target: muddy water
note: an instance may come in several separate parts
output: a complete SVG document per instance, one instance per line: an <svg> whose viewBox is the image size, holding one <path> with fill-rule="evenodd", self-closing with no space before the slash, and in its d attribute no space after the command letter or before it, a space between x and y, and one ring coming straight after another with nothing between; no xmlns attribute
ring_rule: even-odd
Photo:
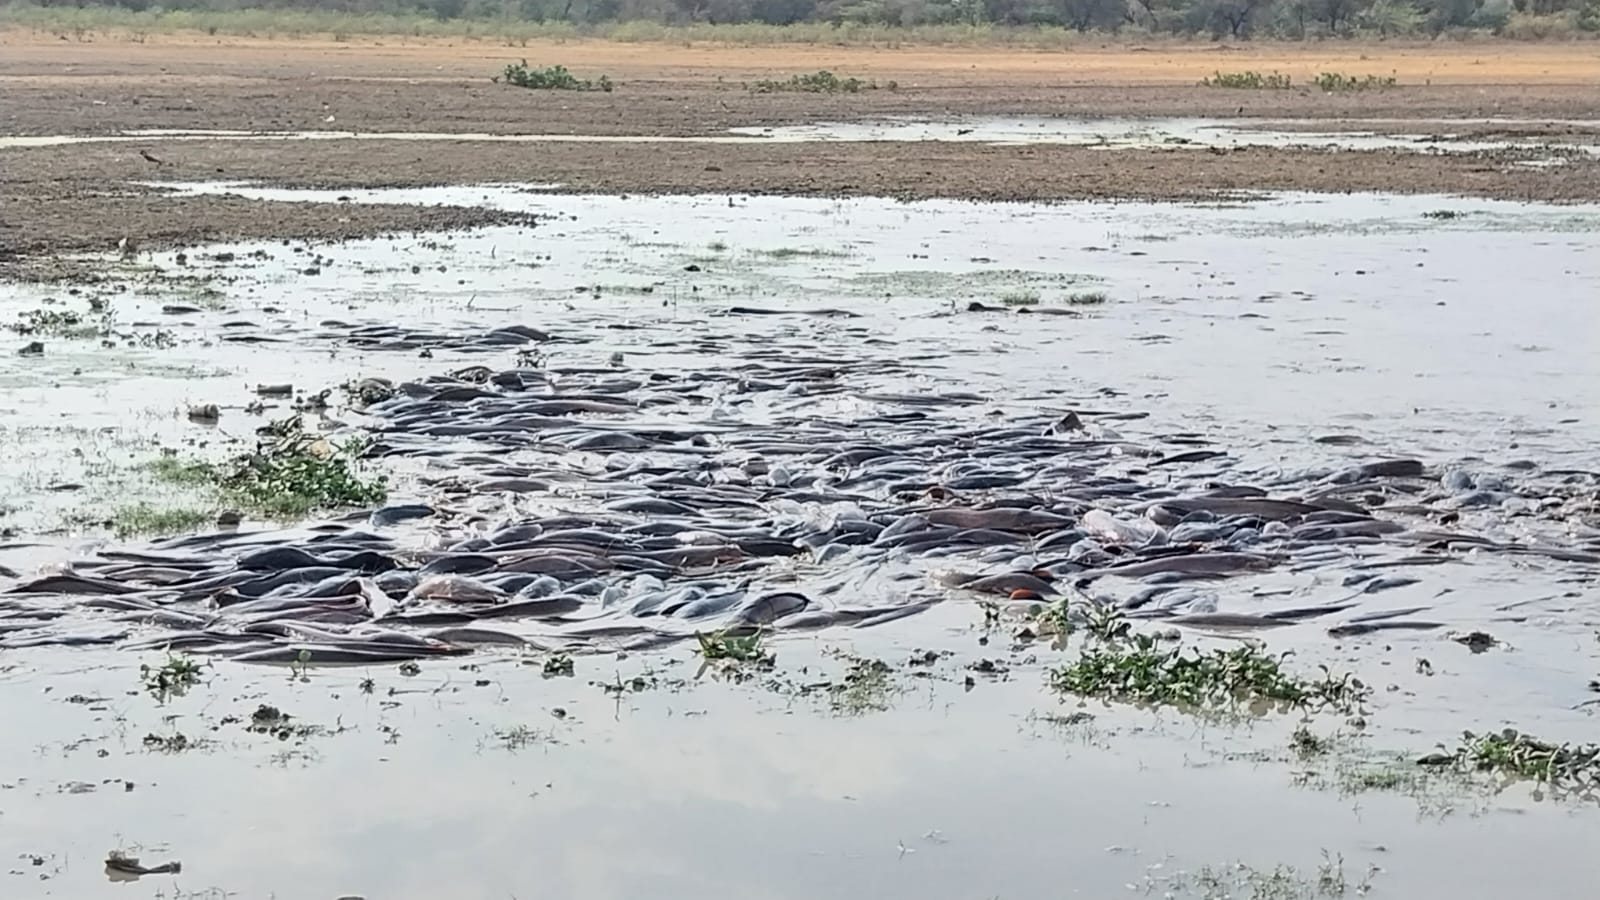
<svg viewBox="0 0 1600 900"><path fill-rule="evenodd" d="M1463 135L1437 132L1399 133L1362 130L1363 120L1345 120L1336 131L1312 119L1271 122L1182 118L1154 119L1031 117L970 117L939 120L892 118L870 122L831 122L775 127L735 127L726 134L692 136L319 131L261 132L197 129L136 130L113 135L62 135L0 136L0 148L31 148L102 142L370 140L518 143L660 143L881 142L971 142L1000 145L1065 144L1108 148L1171 148L1298 147L1351 150L1411 150L1421 152L1464 152L1550 149L1552 141L1472 139ZM1485 120L1415 120L1437 129L1483 124ZM1600 152L1593 141L1560 141L1559 146L1578 152ZM1593 126L1593 122L1571 122L1574 127ZM1518 120L1489 120L1512 126Z"/></svg>
<svg viewBox="0 0 1600 900"><path fill-rule="evenodd" d="M1240 860L1262 869L1292 864L1313 878L1323 850L1342 855L1352 886L1376 863L1375 891L1493 897L1524 885L1593 842L1593 809L1459 787L1341 796L1337 787L1295 788L1283 756L1287 719L1239 729L1095 706L1092 728L1060 729L1027 716L1071 713L1037 686L1058 652L978 644L976 609L963 601L865 633L780 640L780 669L796 680L837 676L842 664L816 649L847 645L897 666L892 712L841 718L829 704L756 684L647 690L618 703L592 683L654 670L667 680L695 675L687 651L580 658L575 679L549 679L501 653L424 664L422 673L314 671L308 684L219 662L213 683L162 708L135 694L139 656L105 651L8 651L0 660L0 691L27 741L3 742L3 851L23 884L64 896L110 895L99 854L133 845L146 865L181 858L184 874L146 878L137 891L220 888L251 896L519 896L533 893L699 895L732 879L770 897L869 889L894 896L1059 896L1065 870L1081 895L1182 892L1173 873ZM1548 468L1595 468L1600 367L1592 353L1599 210L1428 199L1284 197L1222 207L840 203L719 197L624 200L485 188L373 194L362 200L479 202L546 213L542 228L323 248L227 247L231 262L189 251L189 267L219 275L220 309L168 315L164 288L112 300L121 332L174 331L163 350L47 336L43 358L4 357L7 434L35 455L34 481L13 488L24 524L37 500L77 495L37 486L52 480L98 481L71 452L85 427L137 444L106 465L142 458L150 444L207 433L179 413L188 402L223 404L222 429L244 434L257 420L240 410L257 382L289 381L314 390L353 376L419 377L471 362L510 366L512 350L361 348L348 342L349 325L390 322L447 336L518 323L576 340L541 346L549 365L603 365L617 352L630 372L712 370L740 363L743 340L885 360L876 387L975 392L986 400L959 413L970 425L1044 409L1103 408L1149 415L1110 426L1135 443L1182 430L1205 436L1255 476L1389 455L1413 455L1437 464L1529 458ZM1383 597L1384 605L1436 605L1453 626L1486 628L1508 644L1478 656L1432 632L1334 642L1315 624L1272 633L1273 645L1362 674L1379 688L1369 727L1375 747L1419 752L1463 729L1515 724L1550 737L1584 739L1593 730L1584 683L1597 672L1591 569L1488 555ZM1228 601L1248 605L1322 600L1339 587L1336 577L1278 573L1230 582ZM297 743L245 732L237 721L263 702L342 732ZM1107 297L1068 316L965 312L971 301L1060 307L1091 290ZM726 317L732 304L801 310L845 306L862 318ZM223 742L213 750L148 753L142 738L178 731ZM928 645L958 652L933 678L915 678L903 659ZM960 686L969 660L1005 657L1010 680ZM62 290L5 287L5 317L36 307ZM553 733L555 741L503 739L518 724ZM871 404L834 399L832 414L876 412ZM0 562L25 569L39 554L8 549ZM1354 447L1314 442L1333 433L1369 442ZM32 430L65 411L60 431ZM116 373L145 365L131 387ZM172 269L171 253L143 260Z"/></svg>

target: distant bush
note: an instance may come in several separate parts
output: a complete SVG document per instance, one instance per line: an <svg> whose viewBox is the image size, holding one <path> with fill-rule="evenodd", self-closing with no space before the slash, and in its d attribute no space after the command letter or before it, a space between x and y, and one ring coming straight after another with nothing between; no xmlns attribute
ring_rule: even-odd
<svg viewBox="0 0 1600 900"><path fill-rule="evenodd" d="M542 90L602 91L608 93L614 91L614 83L604 74L596 81L579 80L563 66L557 65L539 69L530 69L525 59L518 63L507 66L502 75L491 79L497 82L503 79L505 83L524 88Z"/></svg>
<svg viewBox="0 0 1600 900"><path fill-rule="evenodd" d="M1337 93L1383 89L1396 86L1396 79L1392 77L1381 77L1370 75L1363 77L1325 72L1318 75L1313 82L1314 86L1326 93Z"/></svg>
<svg viewBox="0 0 1600 900"><path fill-rule="evenodd" d="M811 74L796 75L784 81L765 79L756 81L749 86L750 91L756 93L796 92L807 93L857 93L864 89L876 89L876 84L862 81L853 77L841 79L827 69Z"/></svg>
<svg viewBox="0 0 1600 900"><path fill-rule="evenodd" d="M1581 19L1578 11L1573 10L1545 15L1516 12L1510 14L1507 23L1498 31L1503 37L1519 40L1541 40L1575 36L1579 29Z"/></svg>
<svg viewBox="0 0 1600 900"><path fill-rule="evenodd" d="M1202 80L1201 86L1235 89L1268 90L1286 90L1291 88L1291 80L1289 76L1275 72L1266 75L1253 71L1226 73L1218 71L1214 75Z"/></svg>

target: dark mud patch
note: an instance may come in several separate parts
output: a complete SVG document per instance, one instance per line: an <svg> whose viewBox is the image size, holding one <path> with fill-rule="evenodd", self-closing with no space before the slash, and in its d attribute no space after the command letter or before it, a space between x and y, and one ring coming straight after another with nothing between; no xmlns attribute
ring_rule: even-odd
<svg viewBox="0 0 1600 900"><path fill-rule="evenodd" d="M0 276L11 280L84 283L96 281L106 267L102 261L77 259L62 254L117 252L119 245L148 250L187 247L210 242L266 239L332 242L379 236L452 231L498 225L533 226L534 219L528 215L467 206L338 202L274 203L233 196L177 197L159 189L88 178L20 184L9 179L16 173L8 167L8 180L0 186L0 199L8 212L0 221Z"/></svg>

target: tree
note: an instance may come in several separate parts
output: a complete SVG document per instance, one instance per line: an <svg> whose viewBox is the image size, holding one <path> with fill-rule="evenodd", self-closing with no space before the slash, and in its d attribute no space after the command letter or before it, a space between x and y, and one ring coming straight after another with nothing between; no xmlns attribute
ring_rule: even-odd
<svg viewBox="0 0 1600 900"><path fill-rule="evenodd" d="M1212 6L1212 19L1211 26L1214 34L1219 35L1226 33L1237 39L1248 37L1252 28L1254 15L1259 7L1265 5L1265 0L1219 0Z"/></svg>
<svg viewBox="0 0 1600 900"><path fill-rule="evenodd" d="M1124 18L1125 10L1117 0L1053 0L1054 11L1061 25L1073 28L1082 33L1094 28L1114 29L1120 25Z"/></svg>

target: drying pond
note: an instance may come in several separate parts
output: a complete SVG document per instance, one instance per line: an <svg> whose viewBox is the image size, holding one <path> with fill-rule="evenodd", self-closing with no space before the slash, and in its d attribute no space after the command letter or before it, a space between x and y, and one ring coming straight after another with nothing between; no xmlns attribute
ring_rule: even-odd
<svg viewBox="0 0 1600 900"><path fill-rule="evenodd" d="M699 895L731 881L772 897L866 890L894 896L1251 896L1488 896L1518 889L1592 843L1597 819L1581 793L1415 764L1419 756L1510 725L1559 742L1592 734L1600 389L1591 303L1600 284L1600 209L1412 198L1284 196L1208 206L847 202L739 197L628 198L549 195L525 186L345 193L354 201L475 203L538 214L538 226L325 246L227 245L107 260L103 283L0 286L0 317L20 330L0 372L8 537L0 560L0 694L27 741L5 745L0 844L21 886L63 896L97 896L107 849L184 869L145 875L141 891L222 889L242 896ZM1293 653L1285 671L1353 673L1363 691L1316 687L1328 708L1196 716L1062 696L1047 688L1094 646L1059 629L1108 633L1110 611L1167 644L1231 651L1244 636ZM298 408L321 430L370 438L362 465L391 479L386 501L304 524L199 525L174 536L139 534L128 504L216 515L205 485L163 483L157 461L215 462ZM336 195L187 184L288 202ZM193 654L201 684L159 652L171 645Z"/></svg>
<svg viewBox="0 0 1600 900"><path fill-rule="evenodd" d="M1087 118L1013 117L966 117L932 120L910 117L891 117L865 122L828 122L770 127L735 127L722 134L678 135L639 134L398 132L319 130L315 131L245 131L206 129L147 129L100 135L0 135L0 150L96 143L149 144L164 141L313 141L346 140L420 142L733 144L843 142L955 142L1000 145L1059 144L1105 148L1216 149L1262 147L1368 151L1379 150L1449 153L1518 150L1600 153L1600 122L1536 123L1543 126L1565 125L1570 132L1558 138L1474 138L1472 129L1498 125L1512 130L1532 124L1524 120L1468 119L1405 120L1411 130L1394 131L1395 121L1349 119L1331 123L1306 119L1225 121L1199 118Z"/></svg>

